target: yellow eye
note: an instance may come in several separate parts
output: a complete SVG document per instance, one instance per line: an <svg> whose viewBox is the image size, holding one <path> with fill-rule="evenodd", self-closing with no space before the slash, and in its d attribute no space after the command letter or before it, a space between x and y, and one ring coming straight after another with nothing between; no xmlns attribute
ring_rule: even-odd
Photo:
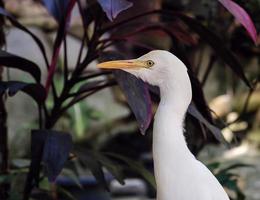
<svg viewBox="0 0 260 200"><path fill-rule="evenodd" d="M152 60L149 60L145 63L148 65L146 66L150 68L151 67L155 64Z"/></svg>

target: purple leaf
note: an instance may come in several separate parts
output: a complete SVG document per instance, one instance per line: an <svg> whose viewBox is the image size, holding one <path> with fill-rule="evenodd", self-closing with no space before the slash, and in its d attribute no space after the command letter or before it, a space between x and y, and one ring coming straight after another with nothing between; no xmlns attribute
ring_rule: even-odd
<svg viewBox="0 0 260 200"><path fill-rule="evenodd" d="M44 131L47 136L44 146L43 153L43 161L47 175L49 179L49 181L55 181L56 177L58 176L62 169L69 156L69 154L72 148L72 139L71 135L67 133L57 132L58 131L41 130L43 133Z"/></svg>
<svg viewBox="0 0 260 200"><path fill-rule="evenodd" d="M243 25L249 34L252 40L256 43L257 41L257 32L253 22L252 21L252 20L246 11L236 3L231 0L217 0L236 18L237 22L238 21Z"/></svg>
<svg viewBox="0 0 260 200"><path fill-rule="evenodd" d="M129 104L134 114L139 125L140 131L144 136L145 132L149 126L152 118L152 105L150 96L147 85L144 82L130 74L126 72L119 70L115 70L114 73L118 83L121 88L127 99L128 104Z"/></svg>
<svg viewBox="0 0 260 200"><path fill-rule="evenodd" d="M128 9L129 8L133 6L133 3L126 0L98 0L98 2L101 6L103 10L106 14L110 21L113 21L117 16L119 14L123 11Z"/></svg>
<svg viewBox="0 0 260 200"><path fill-rule="evenodd" d="M131 109L134 114L139 126L139 128L142 134L145 134L145 132L149 126L152 118L152 105L150 96L149 91L147 86L144 82L130 74L120 70L117 70L113 71L116 79L122 91L126 97L126 99ZM101 61L115 60L124 59L124 57L120 54L117 52L111 51L109 52L105 52L101 57Z"/></svg>
<svg viewBox="0 0 260 200"><path fill-rule="evenodd" d="M45 131L37 130L32 130L31 135L31 162L28 175L27 174L27 178L25 186L23 199L29 199L30 194L34 184L38 185L40 180L40 173L42 156L43 152L44 144L45 143L47 134L46 135Z"/></svg>
<svg viewBox="0 0 260 200"><path fill-rule="evenodd" d="M32 130L31 135L31 162L29 171L26 182L24 193L24 199L29 199L29 196L34 186L39 184L40 179L41 161L43 161L46 171L47 169L47 174L50 181L54 181L55 179L61 171L63 167L65 162L68 158L70 152L72 148L72 139L70 134L56 131L48 130Z"/></svg>
<svg viewBox="0 0 260 200"><path fill-rule="evenodd" d="M42 104L44 101L46 96L44 87L40 84L38 83L36 84L32 83L28 83L17 81L10 81L6 82L0 81L0 95L6 92L7 91L10 96L14 96L17 92L21 91L27 94L33 98L38 104Z"/></svg>
<svg viewBox="0 0 260 200"><path fill-rule="evenodd" d="M50 14L58 21L59 21L63 18L65 13L66 13L67 5L68 7L69 0L43 0L43 3Z"/></svg>

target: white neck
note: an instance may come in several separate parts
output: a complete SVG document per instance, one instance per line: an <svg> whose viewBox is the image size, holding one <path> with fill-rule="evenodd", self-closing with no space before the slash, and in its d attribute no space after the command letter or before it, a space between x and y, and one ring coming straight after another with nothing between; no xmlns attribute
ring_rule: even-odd
<svg viewBox="0 0 260 200"><path fill-rule="evenodd" d="M171 194L172 188L174 184L178 184L178 177L181 173L185 172L184 168L186 168L193 159L194 161L194 157L187 147L185 139L183 133L183 122L186 112L188 106L190 102L191 94L191 87L182 88L182 85L178 86L172 81L160 88L161 96L161 101L158 108L156 113L154 122L153 141L153 152L155 175L157 187L157 200L167 200L171 199L173 194ZM185 91L185 89L189 91Z"/></svg>

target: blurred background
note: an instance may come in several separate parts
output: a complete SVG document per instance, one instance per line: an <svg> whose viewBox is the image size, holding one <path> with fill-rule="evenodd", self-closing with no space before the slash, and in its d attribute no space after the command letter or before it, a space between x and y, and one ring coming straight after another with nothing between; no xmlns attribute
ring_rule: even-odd
<svg viewBox="0 0 260 200"><path fill-rule="evenodd" d="M196 157L208 166L224 186L233 200L260 200L260 97L259 36L253 42L247 31L219 1L193 0L129 0L132 4L112 15L106 14L103 1L78 1L71 10L71 15L63 14L69 11L69 1L55 1L7 0L1 2L5 10L14 17L10 20L6 14L0 14L8 18L1 23L3 49L8 52L34 62L41 69L41 83L46 88L45 81L50 77L56 90L56 96L62 96L67 80L75 76L75 81L70 88L71 93L66 95L62 104L64 108L59 109L52 86L43 107L49 111L49 115L43 115L42 129L54 130L70 133L73 141L73 147L63 168L55 183L50 183L50 173L61 168L52 171L40 170L39 175L39 185L30 191L32 199L70 199L107 200L111 199L126 200L155 199L155 194L151 148L152 140L152 123L145 128L140 127L144 121L149 121L146 108L149 100L139 96L135 99L144 102L141 106L130 100L129 93L138 89L142 91L144 83L137 83L130 78L128 84L135 83L134 89L122 84L122 74L101 71L96 68L98 61L122 58L134 58L154 49L164 49L172 52L182 60L192 72L193 96L193 103L206 122L202 122L199 116L186 115L186 136L189 147ZM13 98L4 92L3 96L7 117L8 147L8 170L0 175L0 187L4 185L8 190L8 199L17 200L22 199L30 166L32 143L38 143L31 139L31 130L38 129L41 122L37 105L26 93L18 92ZM260 31L260 0L235 0L249 14L257 30ZM1 68L2 80L6 82L13 80L25 82L33 82L31 76L13 67ZM41 41L46 52L46 56L50 66L56 66L53 77L46 68L46 61L40 48L30 35L16 24L16 21L23 25ZM150 95L153 103L150 109L155 113L159 98L156 88L150 88ZM62 32L66 32L59 43L57 39ZM147 131L145 136L140 135L140 131ZM222 141L221 133L229 145ZM56 51L57 62L53 64ZM155 14L144 14L152 10ZM143 17L132 18L143 13ZM190 18L181 18L182 14Z"/></svg>

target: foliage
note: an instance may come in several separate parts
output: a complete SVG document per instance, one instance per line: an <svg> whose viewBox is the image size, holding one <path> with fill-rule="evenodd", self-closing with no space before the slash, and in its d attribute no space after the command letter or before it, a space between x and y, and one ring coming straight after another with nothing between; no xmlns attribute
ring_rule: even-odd
<svg viewBox="0 0 260 200"><path fill-rule="evenodd" d="M138 41L137 35L152 33L159 41L162 36L170 39L170 46L168 50L176 54L188 66L193 88L193 102L188 111L197 130L208 135L212 132L217 140L224 141L220 131L215 125L203 94L202 86L194 67L189 60L187 52L191 52L196 49L200 41L212 47L215 58L225 62L226 66L249 87L251 87L251 81L247 79L240 61L218 35L211 29L210 25L206 25L205 20L200 20L181 11L177 10L156 9L133 16L123 17L119 20L115 20L118 14L135 5L126 0L94 1L87 1L83 5L82 1L70 0L58 1L44 0L43 4L58 23L57 33L54 42L52 55L50 63L47 58L44 46L37 36L19 22L4 9L0 9L0 14L4 16L17 28L30 35L41 51L45 63L48 76L46 80L42 80L39 66L29 60L5 51L0 51L0 64L8 68L15 68L31 75L35 79L28 83L15 80L0 83L0 94L6 93L11 96L21 91L31 96L36 102L39 109L38 130L33 130L31 140L31 163L29 170L24 192L24 199L29 199L32 189L37 188L43 177L40 177L42 162L45 167L49 180L54 181L62 169L65 162L69 157L72 146L72 140L69 134L53 129L58 120L73 106L91 95L105 88L118 84L121 88L138 123L141 132L145 133L149 127L152 120L152 104L148 86L141 81L122 72L113 72L113 77L110 76L112 72L88 72L88 65L95 60L108 60L116 59L126 55L121 55L117 52L107 52L110 46L118 47L120 42L131 41L133 47L144 53L154 48L153 45ZM113 154L99 154L90 150L76 150L80 164L89 168L97 179L106 186L105 176L101 166L105 167L123 184L123 176L120 172L120 167L115 167L119 164L110 157L123 161L139 173L153 185L152 177L142 168L140 164L122 156ZM69 48L67 44L67 38L72 10L76 4L79 9L83 26L83 35L80 39L81 47L78 53L78 60L71 72L68 67ZM256 30L248 14L237 4L230 0L219 0L236 18L246 29L254 42L256 42ZM60 94L57 90L57 84L53 78L58 74L62 77L63 84ZM158 16L158 20L139 23L134 22L148 16ZM64 53L62 71L58 70L58 59L62 49ZM103 81L97 81L92 79L103 76L109 77ZM89 50L83 55L84 46ZM47 101L51 101L52 105L48 108ZM203 79L203 84L207 79L207 73ZM194 40L194 34L200 38ZM152 96L159 96L153 92ZM78 87L77 91L73 90Z"/></svg>
<svg viewBox="0 0 260 200"><path fill-rule="evenodd" d="M245 196L241 190L238 186L239 175L238 174L234 172L234 170L245 167L251 167L253 166L240 163L230 165L224 168L220 165L222 163L216 162L209 164L208 167L214 174L221 184L227 189L234 192L236 196L230 199L244 200L245 198Z"/></svg>

